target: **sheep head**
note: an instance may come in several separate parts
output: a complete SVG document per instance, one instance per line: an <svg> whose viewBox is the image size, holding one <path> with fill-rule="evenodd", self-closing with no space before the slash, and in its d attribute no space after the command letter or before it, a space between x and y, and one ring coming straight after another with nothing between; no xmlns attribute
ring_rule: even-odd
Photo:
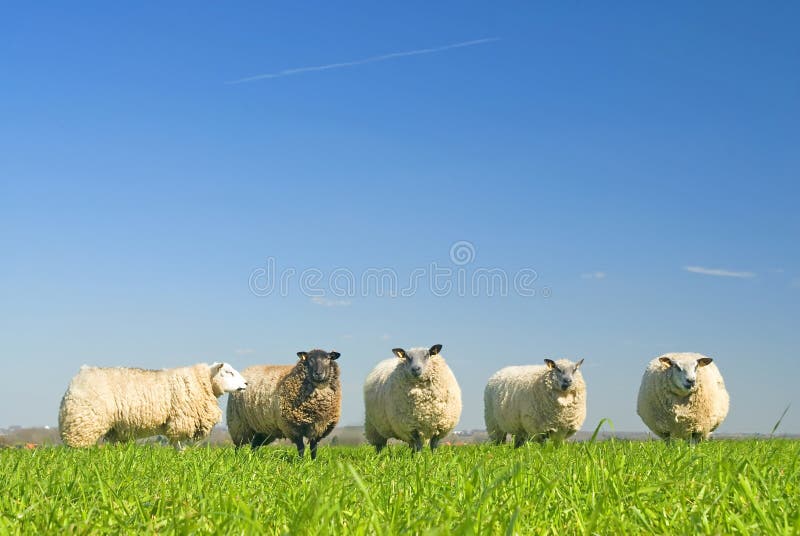
<svg viewBox="0 0 800 536"><path fill-rule="evenodd" d="M550 359L545 359L544 361L552 376L553 384L554 386L564 392L568 391L572 388L575 378L577 372L585 359L582 359L575 363L565 362L564 361L557 363Z"/></svg>
<svg viewBox="0 0 800 536"><path fill-rule="evenodd" d="M392 350L395 355L404 362L402 365L410 376L416 379L420 379L424 378L431 358L439 354L442 348L442 344L437 344L429 348L420 347L412 348L407 351L401 348L396 348Z"/></svg>
<svg viewBox="0 0 800 536"><path fill-rule="evenodd" d="M706 366L712 362L713 358L704 357L694 360L676 360L666 355L659 358L660 362L667 367L665 370L670 386L671 391L677 395L681 396L685 396L696 390L697 384L697 369Z"/></svg>
<svg viewBox="0 0 800 536"><path fill-rule="evenodd" d="M338 366L334 361L340 357L340 353L335 351L329 352L319 349L313 349L308 352L301 351L297 353L299 360L298 366L304 366L306 370L306 377L316 384L322 384L327 382L333 378L337 377L337 372Z"/></svg>
<svg viewBox="0 0 800 536"><path fill-rule="evenodd" d="M210 365L210 373L212 386L214 394L218 397L225 393L240 391L244 391L247 387L247 383L244 377L229 364L218 362Z"/></svg>

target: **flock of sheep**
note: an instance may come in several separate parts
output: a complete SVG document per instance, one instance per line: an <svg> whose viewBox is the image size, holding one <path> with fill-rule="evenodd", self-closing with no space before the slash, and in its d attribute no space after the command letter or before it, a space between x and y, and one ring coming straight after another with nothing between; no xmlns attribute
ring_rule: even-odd
<svg viewBox="0 0 800 536"><path fill-rule="evenodd" d="M317 445L338 423L341 405L338 353L318 349L298 353L297 364L283 366L263 365L246 368L241 374L225 363L161 370L83 367L72 380L62 400L59 413L59 430L65 445L85 448L102 440L117 442L161 434L179 448L181 441L204 439L222 416L216 399L228 392L227 423L234 445L256 448L285 437L295 444L302 458L307 440L312 460L316 457ZM364 384L365 436L378 452L393 438L408 443L416 453L428 442L432 451L456 425L461 415L461 391L437 344L429 348L392 349L396 357L382 361L369 373ZM492 443L501 444L512 434L516 448L528 441L565 440L581 428L586 416L586 387L580 368L584 361L544 360L545 365L505 367L489 378L484 394L486 428ZM644 423L660 438L696 441L707 438L722 422L728 413L729 398L721 375L711 358L695 353L669 353L654 359L647 366L639 390L637 410Z"/></svg>

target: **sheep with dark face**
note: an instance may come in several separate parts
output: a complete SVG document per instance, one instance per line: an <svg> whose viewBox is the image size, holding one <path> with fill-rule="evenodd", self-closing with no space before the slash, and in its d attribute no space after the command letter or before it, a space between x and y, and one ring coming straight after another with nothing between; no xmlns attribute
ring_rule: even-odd
<svg viewBox="0 0 800 536"><path fill-rule="evenodd" d="M294 365L281 366L261 365L247 368L242 373L248 383L248 391L230 394L227 409L227 419L229 431L235 445L241 446L249 443L253 449L279 438L288 438L296 445L299 455L303 457L305 449L304 437L308 439L312 459L316 459L318 442L329 434L339 421L341 405L341 388L338 365L335 361L340 357L339 353L315 349L308 352L298 352L298 362Z"/></svg>
<svg viewBox="0 0 800 536"><path fill-rule="evenodd" d="M462 408L460 388L452 372L440 354L442 346L438 344L428 348L392 349L396 357L380 362L367 377L364 387L364 396L366 413L365 434L369 443L375 446L378 453L385 446L389 438L397 438L409 444L415 452L421 450L425 441L430 440L431 450L437 448L439 441L453 429L459 420Z"/></svg>
<svg viewBox="0 0 800 536"><path fill-rule="evenodd" d="M723 421L727 415L729 406L729 397L722 377L712 358L696 353L669 353L654 359L650 362L643 376L637 402L637 412L649 429L663 439L685 439L695 442L706 439Z"/></svg>
<svg viewBox="0 0 800 536"><path fill-rule="evenodd" d="M501 369L489 379L484 394L486 428L491 440L497 444L504 443L508 434L514 435L514 447L519 447L531 438L541 442L549 438L563 440L573 435L582 425L586 416L586 388L580 369L583 359L576 363L566 360L544 359L545 366L512 366Z"/></svg>

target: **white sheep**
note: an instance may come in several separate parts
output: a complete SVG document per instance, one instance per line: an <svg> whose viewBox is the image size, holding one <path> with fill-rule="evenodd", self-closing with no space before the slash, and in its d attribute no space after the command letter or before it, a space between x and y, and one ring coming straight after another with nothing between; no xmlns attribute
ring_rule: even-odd
<svg viewBox="0 0 800 536"><path fill-rule="evenodd" d="M430 449L436 449L440 440L458 424L462 408L460 389L454 375L439 352L443 346L438 344L429 348L413 348L407 351L396 347L392 352L398 357L381 361L367 377L364 387L364 395L366 415L365 424L365 434L368 441L379 453L389 438L397 438L409 444L414 452L420 451L425 441L430 439Z"/></svg>
<svg viewBox="0 0 800 536"><path fill-rule="evenodd" d="M693 442L705 439L721 424L727 415L729 407L729 397L719 370L709 357L696 353L669 353L653 359L648 365L644 373L638 395L637 412L651 431L663 439L687 439Z"/></svg>
<svg viewBox="0 0 800 536"><path fill-rule="evenodd" d="M113 443L162 434L174 445L180 447L180 441L190 439L197 440L206 437L216 423L220 421L221 412L216 399L224 393L244 390L247 384L244 378L226 362L211 365L199 364L188 367L159 370L147 370L135 368L103 368L83 366L71 382L61 402L59 413L59 427L62 440L70 447L85 447L93 445L102 438Z"/></svg>
<svg viewBox="0 0 800 536"><path fill-rule="evenodd" d="M521 447L529 438L541 442L549 438L563 440L573 435L582 425L586 416L586 388L580 369L583 359L575 363L564 359L556 361L545 359L545 365L531 366L512 366L501 369L490 378L484 391L485 417L486 428L490 438L496 444L504 443L508 434L514 435L514 447Z"/></svg>

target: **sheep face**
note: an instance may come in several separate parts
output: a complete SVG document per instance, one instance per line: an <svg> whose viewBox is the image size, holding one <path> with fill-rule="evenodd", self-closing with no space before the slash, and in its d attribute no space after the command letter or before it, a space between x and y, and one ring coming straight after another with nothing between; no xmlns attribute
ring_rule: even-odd
<svg viewBox="0 0 800 536"><path fill-rule="evenodd" d="M315 384L321 384L327 382L334 374L333 368L338 366L333 362L341 356L338 352L328 352L319 349L315 349L308 352L298 352L297 354L302 364L306 367L307 375Z"/></svg>
<svg viewBox="0 0 800 536"><path fill-rule="evenodd" d="M545 359L544 361L553 377L553 385L560 389L563 393L569 391L573 386L575 374L582 364L584 360L582 359L576 363L566 366L560 366L554 361L550 359Z"/></svg>
<svg viewBox="0 0 800 536"><path fill-rule="evenodd" d="M214 363L211 367L211 380L214 391L217 396L221 396L223 393L227 393L246 390L247 384L245 378L228 363Z"/></svg>
<svg viewBox="0 0 800 536"><path fill-rule="evenodd" d="M677 395L682 396L687 396L696 389L697 375L697 369L709 364L714 360L706 357L695 360L685 361L678 361L666 356L662 356L659 360L668 367L665 372L667 374L672 392Z"/></svg>
<svg viewBox="0 0 800 536"><path fill-rule="evenodd" d="M428 348L413 348L407 351L401 348L396 348L392 350L395 355L403 361L403 367L410 376L414 378L423 378L427 370L429 362L431 357L438 355L442 347L441 343Z"/></svg>

